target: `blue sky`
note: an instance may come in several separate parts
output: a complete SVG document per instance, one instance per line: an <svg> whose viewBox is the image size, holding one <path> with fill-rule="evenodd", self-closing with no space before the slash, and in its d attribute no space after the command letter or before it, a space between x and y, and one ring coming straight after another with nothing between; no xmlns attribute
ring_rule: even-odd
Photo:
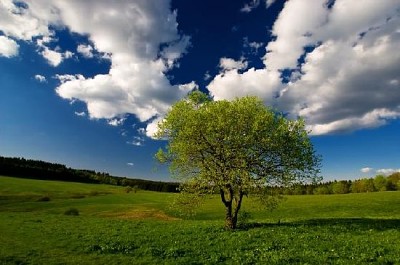
<svg viewBox="0 0 400 265"><path fill-rule="evenodd" d="M316 151L323 156L322 173L326 180L356 178L400 171L400 55L397 51L400 46L400 3L395 0L375 1L325 0L244 0L162 1L152 0L110 1L65 1L59 0L25 1L1 0L0 5L0 155L31 158L60 163L72 167L108 172L114 175L149 179L169 180L169 172L153 160L153 155L165 142L152 139L156 125L172 104L194 89L209 92L215 100L230 99L247 95L258 95L266 104L288 114L290 118L305 117Z"/></svg>

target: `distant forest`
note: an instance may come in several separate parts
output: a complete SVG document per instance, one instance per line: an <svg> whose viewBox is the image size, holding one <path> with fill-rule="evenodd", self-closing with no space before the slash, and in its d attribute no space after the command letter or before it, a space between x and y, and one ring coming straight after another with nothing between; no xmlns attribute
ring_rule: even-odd
<svg viewBox="0 0 400 265"><path fill-rule="evenodd" d="M131 187L136 189L165 192L176 192L180 183L155 181L139 179L131 179L129 178L112 176L107 173L93 171L91 170L82 170L69 168L64 165L60 164L22 158L9 158L0 156L0 175L24 178L46 180L52 180L74 182L115 185Z"/></svg>
<svg viewBox="0 0 400 265"><path fill-rule="evenodd" d="M373 192L386 191L400 191L400 172L396 172L388 176L378 175L372 178L363 178L355 180L346 180L323 182L315 184L300 184L294 185L290 187L272 187L273 193L285 195L310 195L317 194L321 195L326 194L336 194L359 193Z"/></svg>
<svg viewBox="0 0 400 265"><path fill-rule="evenodd" d="M23 178L88 183L106 184L130 187L136 189L165 192L178 192L179 183L171 182L154 181L112 176L107 173L103 173L90 170L79 170L66 167L65 165L21 158L9 158L0 156L0 175L10 176ZM400 190L400 172L396 172L388 176L378 175L373 178L364 178L356 180L347 180L324 182L313 184L299 184L288 187L270 187L273 193L288 195L336 194L356 193L385 191L395 191Z"/></svg>

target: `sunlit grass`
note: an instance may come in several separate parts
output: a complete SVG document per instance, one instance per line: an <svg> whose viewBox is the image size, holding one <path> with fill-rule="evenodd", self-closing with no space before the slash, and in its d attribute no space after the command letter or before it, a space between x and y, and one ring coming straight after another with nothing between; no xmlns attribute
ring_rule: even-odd
<svg viewBox="0 0 400 265"><path fill-rule="evenodd" d="M223 230L224 210L218 196L208 197L199 212L190 220L174 219L173 212L168 207L175 194L148 192L126 193L123 187L35 180L0 177L0 264L219 264L396 264L400 263L400 192L390 192L338 195L290 196L273 212L261 211L250 198L246 198L242 210L249 213L250 218L246 226L234 232ZM76 209L80 215L65 215L69 209ZM37 201L44 196L48 196L50 201Z"/></svg>

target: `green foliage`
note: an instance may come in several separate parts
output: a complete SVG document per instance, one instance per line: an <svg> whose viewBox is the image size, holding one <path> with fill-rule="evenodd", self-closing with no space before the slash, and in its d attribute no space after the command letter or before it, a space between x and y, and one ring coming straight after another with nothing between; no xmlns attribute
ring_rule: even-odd
<svg viewBox="0 0 400 265"><path fill-rule="evenodd" d="M314 181L318 179L320 159L315 153L307 134L303 120L289 120L266 107L261 100L255 97L245 97L230 101L212 101L199 91L194 91L187 99L177 102L159 125L159 129L156 136L162 139L168 139L169 143L165 150L159 150L155 156L161 163L169 163L173 175L184 182L190 182L191 192L200 194L217 192L221 194L221 199L227 210L226 219L228 227L234 228L244 195L263 188L267 185L288 185L296 182L307 181Z"/></svg>
<svg viewBox="0 0 400 265"><path fill-rule="evenodd" d="M182 193L177 194L172 202L169 206L169 208L170 212L179 217L186 219L190 219L194 217L198 211L200 206L204 201L204 196L196 193L180 192Z"/></svg>
<svg viewBox="0 0 400 265"><path fill-rule="evenodd" d="M315 189L314 190L314 194L321 195L331 194L331 193L328 187L324 185L325 186L320 186Z"/></svg>
<svg viewBox="0 0 400 265"><path fill-rule="evenodd" d="M386 177L382 175L377 175L373 180L373 182L374 186L377 191L386 191L388 188L388 181Z"/></svg>
<svg viewBox="0 0 400 265"><path fill-rule="evenodd" d="M350 183L347 181L340 181L332 183L332 192L335 194L346 194L350 192Z"/></svg>
<svg viewBox="0 0 400 265"><path fill-rule="evenodd" d="M387 184L388 190L400 190L400 172L395 172L397 173L394 173L389 176L388 177L387 182L388 180L388 186Z"/></svg>
<svg viewBox="0 0 400 265"><path fill-rule="evenodd" d="M351 190L353 193L370 192L374 192L375 190L374 183L373 179L358 179L360 180L353 181L351 186Z"/></svg>
<svg viewBox="0 0 400 265"><path fill-rule="evenodd" d="M131 186L127 186L126 188L125 186L125 192L127 193L129 193L134 190L133 189Z"/></svg>

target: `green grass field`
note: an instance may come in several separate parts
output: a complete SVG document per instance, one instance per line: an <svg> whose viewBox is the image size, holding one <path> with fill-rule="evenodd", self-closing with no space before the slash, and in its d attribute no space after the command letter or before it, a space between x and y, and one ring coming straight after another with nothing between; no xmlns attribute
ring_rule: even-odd
<svg viewBox="0 0 400 265"><path fill-rule="evenodd" d="M218 197L209 197L196 216L187 221L175 217L168 204L177 194L171 194L141 191L128 193L121 187L0 177L0 264L400 264L400 192L388 192L340 195L289 196L274 212L260 211L250 199L246 198L242 210L249 213L251 217L247 226L232 232L223 229L224 210ZM80 212L78 216L63 214L72 207Z"/></svg>

